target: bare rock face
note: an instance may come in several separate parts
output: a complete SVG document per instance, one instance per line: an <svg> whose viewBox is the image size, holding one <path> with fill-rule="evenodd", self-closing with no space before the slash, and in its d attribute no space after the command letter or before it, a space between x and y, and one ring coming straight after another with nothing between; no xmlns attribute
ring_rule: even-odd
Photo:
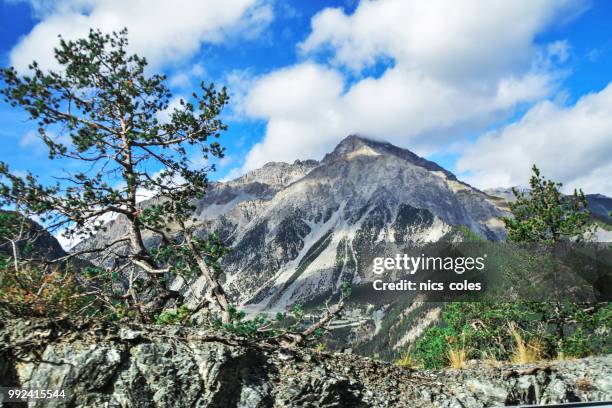
<svg viewBox="0 0 612 408"><path fill-rule="evenodd" d="M476 365L460 370L432 371L403 369L392 365L349 354L318 353L308 349L284 349L271 344L258 344L201 330L178 327L77 324L61 321L8 320L0 322L0 386L15 386L44 389L66 389L68 400L45 402L46 406L99 407L449 407L480 407L498 405L534 404L612 400L612 356L523 366L492 367Z"/></svg>

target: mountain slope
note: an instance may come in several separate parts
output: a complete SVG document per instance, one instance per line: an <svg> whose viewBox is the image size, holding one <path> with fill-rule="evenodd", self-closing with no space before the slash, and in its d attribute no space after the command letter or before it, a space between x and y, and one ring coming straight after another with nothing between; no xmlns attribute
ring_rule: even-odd
<svg viewBox="0 0 612 408"><path fill-rule="evenodd" d="M25 246L29 247L28 257L35 259L41 259L54 260L66 255L66 253L56 238L39 224L33 220L29 219L24 219L16 213L10 211L0 210L0 214L17 217L17 220L24 220L24 229L20 238L16 237L17 246L20 256L24 256ZM0 238L0 254L4 254L9 256L13 256L13 249L11 243Z"/></svg>
<svg viewBox="0 0 612 408"><path fill-rule="evenodd" d="M457 180L455 176L436 164L395 146L350 135L320 162L297 162L292 165L274 163L234 181L213 186L207 201L198 206L199 230L202 234L216 229L233 250L225 259L226 287L239 303L255 305L259 309L282 307L337 289L342 281L357 282L370 279L372 258L388 253L395 253L414 243L438 241L458 226L466 226L482 237L493 240L503 239L503 229L499 217L503 214L489 196ZM293 175L284 181L269 185L267 180L277 180L278 166L283 166L283 173ZM257 191L261 194L253 194L253 184L257 182ZM232 191L225 197L223 191Z"/></svg>

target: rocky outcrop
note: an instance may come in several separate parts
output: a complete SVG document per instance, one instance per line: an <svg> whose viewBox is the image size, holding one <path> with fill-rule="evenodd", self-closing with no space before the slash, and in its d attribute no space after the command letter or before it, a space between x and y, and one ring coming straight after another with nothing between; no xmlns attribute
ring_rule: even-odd
<svg viewBox="0 0 612 408"><path fill-rule="evenodd" d="M47 406L102 407L477 407L497 405L537 404L579 401L612 400L612 357L608 356L533 365L493 367L478 365L460 370L433 371L405 369L355 355L320 353L307 349L286 349L270 344L254 344L235 338L192 328L160 326L152 327L71 323L64 321L41 321L7 320L0 323L0 386L20 386L29 388L66 389L67 401L46 402Z"/></svg>

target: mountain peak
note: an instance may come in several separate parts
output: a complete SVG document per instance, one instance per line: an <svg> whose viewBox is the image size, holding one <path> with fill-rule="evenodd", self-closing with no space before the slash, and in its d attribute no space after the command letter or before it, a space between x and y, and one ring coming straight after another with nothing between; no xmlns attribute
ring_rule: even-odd
<svg viewBox="0 0 612 408"><path fill-rule="evenodd" d="M387 142L377 141L354 134L346 137L337 145L333 151L325 156L322 162L325 163L341 159L350 159L357 156L376 156L381 155L394 156L431 171L437 171L442 172L451 179L457 179L452 173L435 163L417 155L408 149L404 149Z"/></svg>
<svg viewBox="0 0 612 408"><path fill-rule="evenodd" d="M377 142L358 135L353 134L346 137L338 143L333 152L333 153L344 154L357 150L364 146L369 146L369 145Z"/></svg>

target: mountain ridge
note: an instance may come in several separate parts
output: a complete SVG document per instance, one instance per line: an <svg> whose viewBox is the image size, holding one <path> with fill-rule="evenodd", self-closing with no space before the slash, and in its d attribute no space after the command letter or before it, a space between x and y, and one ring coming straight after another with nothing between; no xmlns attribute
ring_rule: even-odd
<svg viewBox="0 0 612 408"><path fill-rule="evenodd" d="M354 134L346 137L338 143L332 152L325 155L321 162L327 162L334 159L357 151L364 146L369 148L377 152L390 154L431 171L440 171L455 180L457 179L454 174L440 166L436 163L419 156L410 150L399 147L387 142L377 140Z"/></svg>
<svg viewBox="0 0 612 408"><path fill-rule="evenodd" d="M230 181L212 183L204 198L197 202L193 225L195 233L203 237L215 230L231 251L222 259L223 283L234 303L257 310L283 309L297 303L305 303L322 295L336 292L343 282L357 284L375 279L372 273L373 258L389 254L406 253L412 246L442 240L453 240L460 228L466 228L482 238L495 241L503 240L505 235L504 225L500 218L508 214L506 200L492 196L458 180L450 171L405 149L354 135L349 135L321 160L297 160L292 163L272 162ZM126 232L120 217L109 224L108 230L94 237L76 249L82 249L86 245L98 246ZM192 284L194 293L204 293L205 283L200 279ZM147 235L146 244L153 246L159 241L155 236ZM176 289L187 283L176 281Z"/></svg>

